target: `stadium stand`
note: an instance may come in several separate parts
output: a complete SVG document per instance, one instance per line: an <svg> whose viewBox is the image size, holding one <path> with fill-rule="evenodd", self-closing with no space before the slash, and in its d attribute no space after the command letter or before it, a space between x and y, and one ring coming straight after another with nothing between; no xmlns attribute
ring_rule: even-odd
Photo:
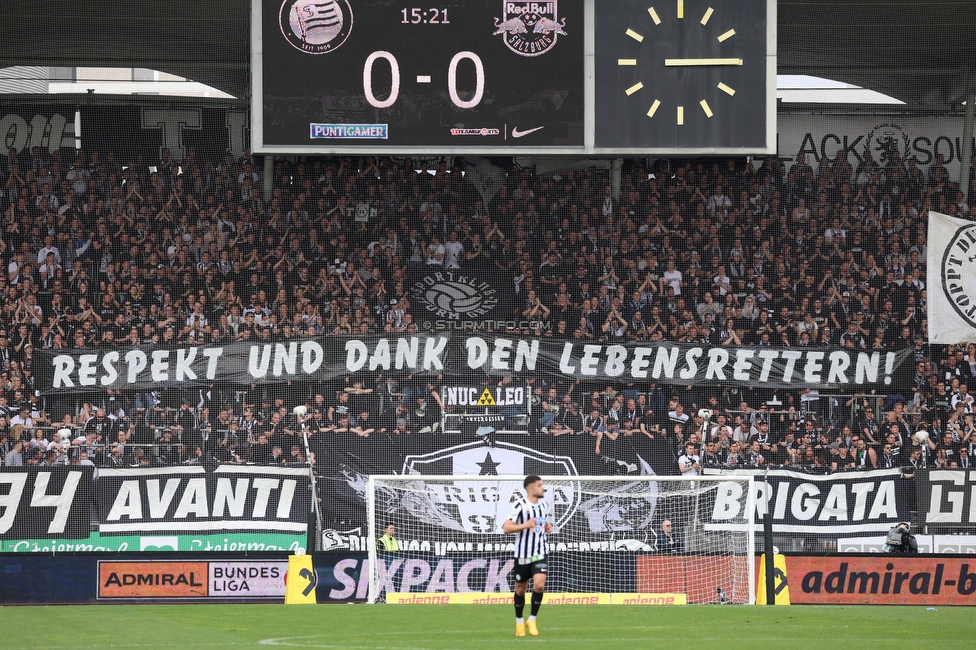
<svg viewBox="0 0 976 650"><path fill-rule="evenodd" d="M916 465L924 452L930 465L950 466L971 455L974 429L970 385L976 376L976 347L927 345L926 219L929 208L968 219L971 210L937 163L923 171L912 159L854 165L843 156L812 166L801 156L789 167L777 159L669 160L646 169L638 160L625 163L619 199L611 195L609 173L595 169L543 175L513 165L500 192L486 205L463 169L384 157L276 159L270 200L261 198L262 165L249 154L206 159L191 148L179 162L166 150L127 161L109 151L9 150L0 163L3 276L0 280L0 451L6 464L92 463L108 466L145 466L187 463L305 463L290 409L309 399L312 437L437 433L439 386L407 376L366 373L287 391L161 388L144 394L110 391L41 396L34 388L35 351L259 340L278 342L314 336L417 331L425 317L409 287L415 272L433 267L491 274L494 283L511 288L507 334L602 342L641 340L732 346L831 347L876 351L911 348L916 352L912 382L847 395L725 386L612 385L542 378L533 386L541 414L525 427L534 435L593 434L597 442L630 436L658 436L675 472L687 438L695 440L699 407L714 410L712 436L701 452L703 466L787 465L819 472ZM377 218L360 221L347 208L366 203ZM909 436L923 426L933 434L920 445ZM73 431L68 441L54 435L62 427Z"/></svg>

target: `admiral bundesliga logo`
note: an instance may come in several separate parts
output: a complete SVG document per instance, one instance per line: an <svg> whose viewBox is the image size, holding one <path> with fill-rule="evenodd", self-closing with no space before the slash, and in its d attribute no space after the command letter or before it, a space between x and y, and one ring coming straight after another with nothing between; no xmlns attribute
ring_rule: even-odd
<svg viewBox="0 0 976 650"><path fill-rule="evenodd" d="M281 6L279 14L280 29L287 42L297 49L308 54L325 54L338 49L346 40L350 34L353 26L353 15L348 0L285 0Z"/></svg>
<svg viewBox="0 0 976 650"><path fill-rule="evenodd" d="M502 35L505 43L513 52L525 57L540 56L553 48L559 35L568 36L564 30L565 18L560 21L557 15L557 2L554 0L550 2L503 1L503 16L495 19L495 36Z"/></svg>

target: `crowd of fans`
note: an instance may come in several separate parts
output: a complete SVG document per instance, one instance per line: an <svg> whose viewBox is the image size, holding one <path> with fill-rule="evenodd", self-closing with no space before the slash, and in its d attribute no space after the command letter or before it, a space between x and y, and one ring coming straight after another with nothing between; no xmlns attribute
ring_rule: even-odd
<svg viewBox="0 0 976 650"><path fill-rule="evenodd" d="M258 397L216 389L189 395L174 388L143 394L89 394L83 406L69 396L39 397L35 379L35 351L154 344L197 344L418 330L408 288L415 274L434 268L479 269L514 287L518 304L511 316L540 324L521 334L599 340L664 340L726 346L840 346L864 350L914 349L916 366L913 384L844 398L840 409L810 389L768 392L723 386L592 386L534 377L538 411L527 427L534 433L593 435L596 453L606 454L620 436L645 435L666 446L680 467L788 464L830 469L905 465L923 454L933 464L967 463L974 439L969 385L976 379L976 347L927 345L926 226L928 209L969 218L969 209L939 159L926 169L890 153L881 164L867 150L812 162L805 159L626 161L616 194L608 172L594 169L542 175L513 165L500 191L486 202L461 166L377 157L276 159L267 196L262 164L247 153L206 158L190 148L178 162L168 150L123 161L112 152L46 151L36 148L0 159L0 267L0 450L7 465L88 462L141 465L187 462L306 463L293 414L275 399L275 389L294 403L309 399L312 436L436 432L441 408L436 385L414 384L411 378L369 377L326 385L269 389ZM716 412L703 441L696 411L705 406ZM934 434L923 446L910 436L923 426Z"/></svg>

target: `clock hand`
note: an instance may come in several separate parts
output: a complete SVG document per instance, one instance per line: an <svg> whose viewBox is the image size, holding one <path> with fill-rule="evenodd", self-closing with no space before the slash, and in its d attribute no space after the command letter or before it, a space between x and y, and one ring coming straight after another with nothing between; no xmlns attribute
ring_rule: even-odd
<svg viewBox="0 0 976 650"><path fill-rule="evenodd" d="M744 61L740 58L683 58L681 59L665 59L664 63L666 67L689 66L742 66Z"/></svg>

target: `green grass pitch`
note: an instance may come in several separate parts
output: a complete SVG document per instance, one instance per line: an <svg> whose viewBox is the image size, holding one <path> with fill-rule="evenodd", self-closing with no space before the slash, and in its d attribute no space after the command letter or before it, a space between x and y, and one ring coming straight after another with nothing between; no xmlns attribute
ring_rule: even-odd
<svg viewBox="0 0 976 650"><path fill-rule="evenodd" d="M792 607L702 606L672 607L594 606L544 606L539 617L540 637L514 638L514 614L510 606L222 605L180 605L0 607L0 650L88 649L219 648L334 648L380 650L535 648L568 649L720 648L724 650L771 648L831 648L835 650L879 648L976 648L976 612L970 608L884 607L880 606Z"/></svg>

